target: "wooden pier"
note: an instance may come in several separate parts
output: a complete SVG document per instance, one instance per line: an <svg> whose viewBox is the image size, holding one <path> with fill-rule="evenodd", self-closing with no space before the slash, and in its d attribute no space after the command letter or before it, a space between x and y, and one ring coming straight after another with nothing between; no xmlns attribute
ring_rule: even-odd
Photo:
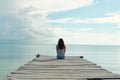
<svg viewBox="0 0 120 80"><path fill-rule="evenodd" d="M55 56L40 56L39 58L35 58L31 61L24 65L19 68L15 72L11 72L11 74L6 77L5 80L120 80L120 75L114 74L113 73L108 71L104 69L99 66L98 66L94 63L84 59L81 57L82 58L75 56L67 56L65 59L61 60L57 60Z"/></svg>

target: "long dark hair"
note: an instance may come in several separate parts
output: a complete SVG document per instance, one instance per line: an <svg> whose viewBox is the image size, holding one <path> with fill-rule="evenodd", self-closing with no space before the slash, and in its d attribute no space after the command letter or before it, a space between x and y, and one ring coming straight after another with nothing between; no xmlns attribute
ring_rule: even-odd
<svg viewBox="0 0 120 80"><path fill-rule="evenodd" d="M64 42L62 38L61 37L58 41L58 47L59 49L63 49L65 47Z"/></svg>

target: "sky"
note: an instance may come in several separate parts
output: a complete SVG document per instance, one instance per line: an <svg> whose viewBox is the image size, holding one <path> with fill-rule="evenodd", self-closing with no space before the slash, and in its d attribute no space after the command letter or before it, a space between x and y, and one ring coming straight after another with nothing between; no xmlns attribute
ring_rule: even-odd
<svg viewBox="0 0 120 80"><path fill-rule="evenodd" d="M22 42L35 42L45 44L56 44L59 38L63 38L66 44L77 44L98 45L120 45L120 4L119 6L120 0L0 0L0 43L9 43L13 42L17 43Z"/></svg>

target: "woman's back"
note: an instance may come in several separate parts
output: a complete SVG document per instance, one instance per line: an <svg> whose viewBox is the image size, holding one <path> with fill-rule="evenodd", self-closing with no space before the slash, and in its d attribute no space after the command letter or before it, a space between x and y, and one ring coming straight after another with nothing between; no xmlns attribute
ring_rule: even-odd
<svg viewBox="0 0 120 80"><path fill-rule="evenodd" d="M65 55L66 47L64 44L64 43L63 39L59 39L58 43L56 47L57 53L57 59L64 59Z"/></svg>
<svg viewBox="0 0 120 80"><path fill-rule="evenodd" d="M65 54L64 49L58 49L57 54L57 56L65 56Z"/></svg>

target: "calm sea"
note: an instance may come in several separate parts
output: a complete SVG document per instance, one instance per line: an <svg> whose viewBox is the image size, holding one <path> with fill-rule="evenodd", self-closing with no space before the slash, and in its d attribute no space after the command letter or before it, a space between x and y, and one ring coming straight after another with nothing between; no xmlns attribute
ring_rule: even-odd
<svg viewBox="0 0 120 80"><path fill-rule="evenodd" d="M4 80L2 79L7 76L7 75L11 73L10 72L14 71L24 64L31 60L35 57L36 54L47 55L54 55L52 56L56 55L56 51L55 49L56 45L50 44L52 45L44 44L7 44L7 43L5 44L1 43L0 46L0 80ZM120 74L120 46L101 45L66 45L67 49L66 54L66 56L82 56L80 55L84 56L85 59L92 61L98 65L101 66L106 69L113 72L114 73Z"/></svg>

